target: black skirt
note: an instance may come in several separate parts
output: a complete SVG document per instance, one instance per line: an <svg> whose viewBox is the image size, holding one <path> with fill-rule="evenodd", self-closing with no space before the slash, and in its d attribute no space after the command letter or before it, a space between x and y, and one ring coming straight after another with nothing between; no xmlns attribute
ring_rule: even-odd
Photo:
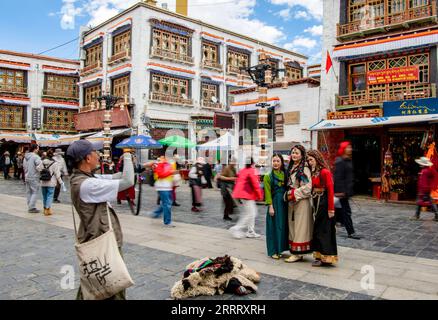
<svg viewBox="0 0 438 320"><path fill-rule="evenodd" d="M327 193L325 192L321 195L313 198L313 206L316 211L314 225L312 244L312 251L314 251L314 258L326 263L334 263L338 261L336 235L336 222L335 218L329 218L328 213L328 206ZM318 197L319 199L319 206L318 203Z"/></svg>

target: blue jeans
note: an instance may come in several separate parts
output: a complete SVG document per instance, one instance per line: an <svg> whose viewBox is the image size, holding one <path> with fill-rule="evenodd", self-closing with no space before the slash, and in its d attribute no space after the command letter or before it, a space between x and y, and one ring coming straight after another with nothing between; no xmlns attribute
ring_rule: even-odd
<svg viewBox="0 0 438 320"><path fill-rule="evenodd" d="M154 211L155 218L156 218L160 217L163 213L163 216L164 224L167 225L171 224L171 219L172 197L172 191L158 191L161 202L160 206Z"/></svg>
<svg viewBox="0 0 438 320"><path fill-rule="evenodd" d="M51 204L52 205L55 188L56 187L42 187L43 203L44 208L51 208Z"/></svg>

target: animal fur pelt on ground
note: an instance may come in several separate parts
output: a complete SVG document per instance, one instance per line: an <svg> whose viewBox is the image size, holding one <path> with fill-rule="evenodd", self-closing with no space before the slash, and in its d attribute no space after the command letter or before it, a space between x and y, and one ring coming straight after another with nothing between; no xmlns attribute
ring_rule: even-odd
<svg viewBox="0 0 438 320"><path fill-rule="evenodd" d="M258 286L254 285L260 281L260 275L254 270L248 267L238 259L227 255L223 257L201 259L193 262L186 267L182 280L176 282L171 291L171 297L174 299L181 299L203 295L212 296L216 294L233 293L241 294L242 291L247 293L256 292Z"/></svg>

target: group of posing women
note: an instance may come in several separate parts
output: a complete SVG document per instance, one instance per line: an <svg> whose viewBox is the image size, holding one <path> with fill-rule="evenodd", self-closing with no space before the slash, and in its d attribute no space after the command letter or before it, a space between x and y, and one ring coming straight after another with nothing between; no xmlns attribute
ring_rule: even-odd
<svg viewBox="0 0 438 320"><path fill-rule="evenodd" d="M312 265L317 266L330 265L337 262L336 227L334 201L334 186L331 173L323 157L319 151L315 150L306 151L302 145L297 145L292 148L288 168L285 167L282 155L274 154L272 160L272 171L264 177L265 201L268 206L266 221L266 238L268 255L274 259L280 259L284 251L290 251L291 255L285 259L285 262L296 262L302 260L305 254L313 253L315 260Z"/></svg>

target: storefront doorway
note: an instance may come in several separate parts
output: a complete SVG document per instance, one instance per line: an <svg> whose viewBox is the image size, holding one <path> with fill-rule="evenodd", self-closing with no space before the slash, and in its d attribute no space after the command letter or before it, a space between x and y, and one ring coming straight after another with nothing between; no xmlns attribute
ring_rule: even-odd
<svg viewBox="0 0 438 320"><path fill-rule="evenodd" d="M345 139L351 141L353 149L354 184L354 194L359 195L373 195L373 178L380 178L381 164L381 155L380 151L381 141L381 137L377 135L373 135L363 134L359 135L347 134Z"/></svg>

